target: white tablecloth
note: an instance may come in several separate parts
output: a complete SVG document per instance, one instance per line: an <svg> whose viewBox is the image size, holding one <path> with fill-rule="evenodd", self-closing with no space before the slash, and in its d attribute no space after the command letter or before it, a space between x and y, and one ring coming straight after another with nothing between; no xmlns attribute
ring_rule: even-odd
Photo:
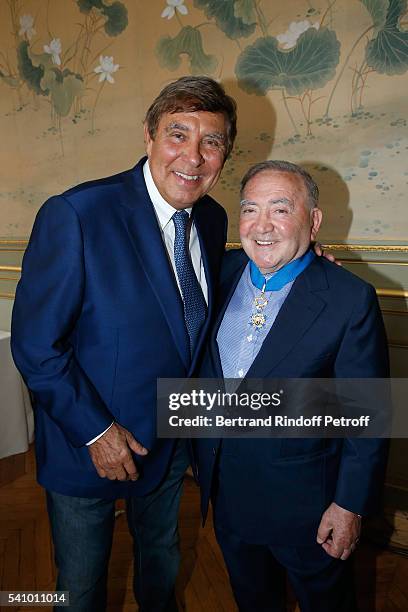
<svg viewBox="0 0 408 612"><path fill-rule="evenodd" d="M32 410L27 390L12 360L10 348L10 332L0 331L0 458L24 452L28 449L28 445L32 442L34 427Z"/></svg>

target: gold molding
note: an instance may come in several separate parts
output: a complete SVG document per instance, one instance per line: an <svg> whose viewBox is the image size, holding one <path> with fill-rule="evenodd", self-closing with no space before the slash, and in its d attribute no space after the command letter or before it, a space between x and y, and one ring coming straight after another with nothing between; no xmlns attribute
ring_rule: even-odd
<svg viewBox="0 0 408 612"><path fill-rule="evenodd" d="M0 299L9 299L14 300L15 296L15 294L11 293L1 293L0 291Z"/></svg>
<svg viewBox="0 0 408 612"><path fill-rule="evenodd" d="M408 311L394 310L389 309L385 309L381 308L381 313L387 315L397 315L408 316Z"/></svg>
<svg viewBox="0 0 408 612"><path fill-rule="evenodd" d="M408 245L384 245L362 244L357 244L347 243L349 244L323 243L323 248L331 250L335 250L373 252L381 252L408 253ZM6 252L10 251L12 252L24 250L28 244L28 240L4 239L0 239L0 250ZM227 248L241 248L241 242L227 242ZM1 248L2 245L8 246L11 245L21 247L17 249L11 249Z"/></svg>
<svg viewBox="0 0 408 612"><path fill-rule="evenodd" d="M392 250L398 252L408 252L408 248L401 245L389 247L373 245L369 247L362 245L335 245L323 244L323 248L334 248L332 249L347 247L345 250L351 250L355 248L358 250L373 250L377 248L383 252ZM408 290L400 289L380 288L376 288L376 292L379 297L398 298L408 298ZM408 262L395 262L355 260L343 260L345 264L350 263L389 265L408 265ZM21 266L0 265L0 272L14 272L21 273ZM241 248L241 243L227 243L227 248ZM20 280L17 278L8 277L7 279L3 278L0 280ZM11 294L7 294L7 297L12 297ZM17 242L24 242L22 241L14 241Z"/></svg>
<svg viewBox="0 0 408 612"><path fill-rule="evenodd" d="M0 281L16 281L20 280L20 277L18 276L0 276Z"/></svg>
<svg viewBox="0 0 408 612"><path fill-rule="evenodd" d="M21 253L25 252L26 248L27 247L15 248L2 248L0 245L0 253Z"/></svg>
<svg viewBox="0 0 408 612"><path fill-rule="evenodd" d="M323 243L322 247L326 249L333 250L355 251L370 252L381 252L408 253L408 245L391 245L351 244L345 244ZM227 242L227 248L241 248L241 242Z"/></svg>
<svg viewBox="0 0 408 612"><path fill-rule="evenodd" d="M383 288L376 288L376 292L379 297L405 298L408 298L408 290L395 289Z"/></svg>
<svg viewBox="0 0 408 612"><path fill-rule="evenodd" d="M3 272L17 272L21 273L21 266L16 266L0 265L0 271Z"/></svg>
<svg viewBox="0 0 408 612"><path fill-rule="evenodd" d="M389 341L387 342L388 346L393 348L408 349L408 344L403 344L395 342Z"/></svg>
<svg viewBox="0 0 408 612"><path fill-rule="evenodd" d="M396 261L384 261L360 259L342 259L343 262L349 264L358 264L381 265L385 265L404 266L408 266L408 262Z"/></svg>
<svg viewBox="0 0 408 612"><path fill-rule="evenodd" d="M355 244L349 243L345 244L329 243L325 243L321 245L325 248L332 250L359 251L397 252L408 253L408 245L385 245L363 244ZM25 248L28 243L28 239L0 239L0 249L2 245L8 246L9 245L18 246ZM239 242L227 242L227 248L241 248L241 243ZM0 250L6 250L5 248Z"/></svg>
<svg viewBox="0 0 408 612"><path fill-rule="evenodd" d="M367 245L357 244L339 244L325 243L321 246L330 250L358 251L369 252L395 252L408 253L408 245L373 245L365 244Z"/></svg>
<svg viewBox="0 0 408 612"><path fill-rule="evenodd" d="M26 239L0 239L0 245L4 244L9 245L9 244L16 245L27 246L28 242L28 240Z"/></svg>

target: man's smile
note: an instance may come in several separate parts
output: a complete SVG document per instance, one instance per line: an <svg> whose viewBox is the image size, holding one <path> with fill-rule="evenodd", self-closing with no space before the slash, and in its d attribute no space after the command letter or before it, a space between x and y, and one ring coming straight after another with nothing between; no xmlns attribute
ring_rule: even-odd
<svg viewBox="0 0 408 612"><path fill-rule="evenodd" d="M174 174L179 177L185 180L190 181L197 181L200 177L200 175L191 175L183 173L178 171L174 171Z"/></svg>
<svg viewBox="0 0 408 612"><path fill-rule="evenodd" d="M255 239L256 244L260 246L269 246L275 244L275 241L271 241L259 240Z"/></svg>

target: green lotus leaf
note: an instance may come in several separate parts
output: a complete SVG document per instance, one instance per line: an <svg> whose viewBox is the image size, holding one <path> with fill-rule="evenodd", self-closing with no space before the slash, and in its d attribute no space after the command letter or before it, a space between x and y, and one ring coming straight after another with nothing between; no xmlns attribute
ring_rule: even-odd
<svg viewBox="0 0 408 612"><path fill-rule="evenodd" d="M37 54L31 51L31 50L28 46L28 55L32 63L36 67L41 67L45 70L51 69L54 65L52 59L52 55L48 53Z"/></svg>
<svg viewBox="0 0 408 612"><path fill-rule="evenodd" d="M194 0L194 5L199 8L204 10L208 19L214 18L218 27L231 39L236 39L249 36L255 31L256 23L247 24L242 18L236 16L235 11L236 0Z"/></svg>
<svg viewBox="0 0 408 612"><path fill-rule="evenodd" d="M407 4L407 0L390 0L385 24L374 39L368 42L365 53L367 65L379 73L390 75L401 74L407 71L408 67L408 31L401 31L399 27L399 20L406 10Z"/></svg>
<svg viewBox="0 0 408 612"><path fill-rule="evenodd" d="M17 48L17 58L19 75L31 90L40 95L48 95L48 90L43 90L40 85L44 72L44 67L39 64L35 64L32 60L28 41L22 41Z"/></svg>
<svg viewBox="0 0 408 612"><path fill-rule="evenodd" d="M62 71L57 68L52 68L46 71L41 81L41 86L50 90L52 104L56 112L60 117L64 117L68 115L75 97L81 93L84 87L84 83L81 76L66 69Z"/></svg>
<svg viewBox="0 0 408 612"><path fill-rule="evenodd" d="M89 14L94 7L96 9L107 19L104 26L105 32L110 36L117 36L128 26L128 12L126 6L121 2L115 1L110 4L106 4L105 0L77 0L77 5L82 13Z"/></svg>
<svg viewBox="0 0 408 612"><path fill-rule="evenodd" d="M389 0L360 0L370 14L375 28L377 31L383 27L386 21L387 12L389 5Z"/></svg>
<svg viewBox="0 0 408 612"><path fill-rule="evenodd" d="M103 6L102 11L103 15L107 18L107 20L104 27L106 34L113 37L118 35L127 27L128 23L128 12L126 6L121 2L117 1L109 5Z"/></svg>
<svg viewBox="0 0 408 612"><path fill-rule="evenodd" d="M217 59L212 55L208 55L204 52L201 35L200 31L190 26L187 26L182 28L175 38L162 37L156 46L156 50L161 66L170 70L176 70L181 65L181 54L189 55L191 74L206 74L213 73L217 66Z"/></svg>
<svg viewBox="0 0 408 612"><path fill-rule="evenodd" d="M19 85L19 81L17 78L6 75L2 72L0 70L0 79L2 80L8 85L12 87L16 87Z"/></svg>
<svg viewBox="0 0 408 612"><path fill-rule="evenodd" d="M280 50L278 40L273 37L258 38L254 44L247 47L238 58L236 66L236 73L240 87L250 93L265 95L268 90L277 88L286 90L289 95L298 95L309 89L317 89L324 86L334 76L336 67L339 61L340 44L334 31L324 28L318 30L310 28L300 36L295 47L288 51Z"/></svg>
<svg viewBox="0 0 408 612"><path fill-rule="evenodd" d="M255 23L256 21L255 3L254 0L236 0L234 6L234 14L237 19L241 19L243 23L249 25Z"/></svg>
<svg viewBox="0 0 408 612"><path fill-rule="evenodd" d="M82 13L87 14L92 10L92 8L102 9L103 5L102 0L77 0L77 4L79 8Z"/></svg>

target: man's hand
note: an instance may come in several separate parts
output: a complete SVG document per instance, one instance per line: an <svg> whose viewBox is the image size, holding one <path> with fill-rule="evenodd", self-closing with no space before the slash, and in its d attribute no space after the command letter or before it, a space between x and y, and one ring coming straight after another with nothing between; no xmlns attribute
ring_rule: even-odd
<svg viewBox="0 0 408 612"><path fill-rule="evenodd" d="M359 540L361 528L361 518L359 515L349 511L339 506L333 502L323 514L318 530L317 541L323 548L327 554L337 559L346 560L354 550Z"/></svg>
<svg viewBox="0 0 408 612"><path fill-rule="evenodd" d="M123 481L129 479L133 481L137 480L138 476L137 469L131 455L130 449L135 453L139 455L146 455L149 451L141 445L128 430L116 423L114 423L102 436L88 447L91 458L100 477L112 480L117 479Z"/></svg>
<svg viewBox="0 0 408 612"><path fill-rule="evenodd" d="M315 242L313 245L314 251L317 256L322 256L329 260L330 261L337 264L337 265L342 266L341 262L336 260L334 256L332 254L328 253L325 252L322 246L319 242Z"/></svg>

